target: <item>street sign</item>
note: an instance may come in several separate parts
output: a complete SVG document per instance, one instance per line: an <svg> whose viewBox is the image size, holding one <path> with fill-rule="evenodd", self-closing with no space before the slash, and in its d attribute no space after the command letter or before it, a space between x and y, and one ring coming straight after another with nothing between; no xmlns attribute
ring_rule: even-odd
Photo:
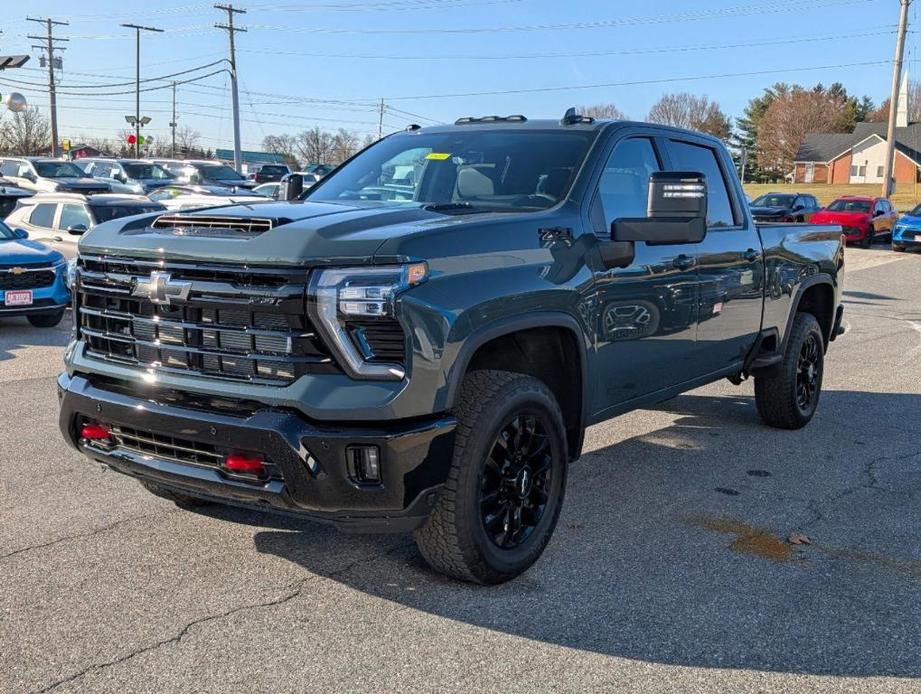
<svg viewBox="0 0 921 694"><path fill-rule="evenodd" d="M6 69L19 68L23 66L31 57L27 55L12 55L8 56L4 55L0 55L0 70Z"/></svg>

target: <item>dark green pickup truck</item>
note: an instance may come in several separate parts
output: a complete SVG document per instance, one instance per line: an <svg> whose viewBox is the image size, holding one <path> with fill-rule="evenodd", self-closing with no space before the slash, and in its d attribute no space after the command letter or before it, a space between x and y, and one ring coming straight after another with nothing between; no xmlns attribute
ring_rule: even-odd
<svg viewBox="0 0 921 694"><path fill-rule="evenodd" d="M462 119L452 126L407 129L368 147L297 199L128 218L100 225L82 239L74 289L75 333L59 383L62 431L75 448L183 506L216 502L302 515L355 531L413 531L422 554L438 571L483 584L506 581L537 560L553 533L564 497L569 463L580 457L585 427L719 379L754 379L758 411L769 425L793 429L809 422L819 401L825 352L840 330L843 247L840 228L803 225L754 225L725 146L700 134L648 124L596 121L569 111L561 121L529 121L521 116Z"/></svg>

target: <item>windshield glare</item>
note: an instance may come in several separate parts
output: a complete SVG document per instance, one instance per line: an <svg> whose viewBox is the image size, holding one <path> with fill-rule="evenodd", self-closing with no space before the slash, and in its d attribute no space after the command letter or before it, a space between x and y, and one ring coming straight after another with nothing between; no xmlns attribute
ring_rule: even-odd
<svg viewBox="0 0 921 694"><path fill-rule="evenodd" d="M130 178L137 179L171 180L175 177L161 167L155 164L124 163L122 167Z"/></svg>
<svg viewBox="0 0 921 694"><path fill-rule="evenodd" d="M793 204L795 196L789 195L775 195L767 194L759 197L752 203L753 206L766 207L787 207Z"/></svg>
<svg viewBox="0 0 921 694"><path fill-rule="evenodd" d="M206 178L216 180L237 180L241 181L245 179L233 169L227 166L221 165L205 165L199 167L201 174Z"/></svg>
<svg viewBox="0 0 921 694"><path fill-rule="evenodd" d="M827 209L830 211L841 211L852 212L869 213L871 206L869 201L839 199L830 204Z"/></svg>
<svg viewBox="0 0 921 694"><path fill-rule="evenodd" d="M101 223L124 217L165 210L162 206L156 205L98 205L96 206L90 205L94 217L97 223Z"/></svg>
<svg viewBox="0 0 921 694"><path fill-rule="evenodd" d="M424 203L501 212L516 211L536 211L554 206L566 195L595 135L588 131L488 131L472 128L467 132L404 134L389 137L372 146L338 169L304 196L312 201L351 202L373 201L400 204Z"/></svg>
<svg viewBox="0 0 921 694"><path fill-rule="evenodd" d="M81 177L87 176L79 167L69 162L35 162L34 165L39 176L46 178Z"/></svg>

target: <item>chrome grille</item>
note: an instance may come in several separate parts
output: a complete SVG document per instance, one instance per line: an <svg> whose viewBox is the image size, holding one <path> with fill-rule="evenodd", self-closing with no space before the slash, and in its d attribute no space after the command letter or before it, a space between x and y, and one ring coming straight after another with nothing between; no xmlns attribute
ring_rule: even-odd
<svg viewBox="0 0 921 694"><path fill-rule="evenodd" d="M77 307L79 337L86 342L86 356L155 369L218 378L277 384L288 383L307 373L335 373L339 371L305 313L306 270L201 265L81 255L78 263ZM153 301L142 289L151 279L152 270L175 281L192 284L187 295L180 299L172 296L166 301Z"/></svg>

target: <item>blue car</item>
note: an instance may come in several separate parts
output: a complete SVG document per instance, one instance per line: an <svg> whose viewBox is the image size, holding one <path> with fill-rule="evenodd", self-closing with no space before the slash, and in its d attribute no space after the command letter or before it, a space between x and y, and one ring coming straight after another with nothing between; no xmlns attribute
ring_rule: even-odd
<svg viewBox="0 0 921 694"><path fill-rule="evenodd" d="M893 229L892 236L892 249L898 252L902 252L909 248L917 248L921 247L921 205L918 205L899 219Z"/></svg>
<svg viewBox="0 0 921 694"><path fill-rule="evenodd" d="M0 221L0 318L8 316L24 316L36 327L54 327L60 323L70 300L68 277L68 263L62 254L40 243L28 240L28 233L21 229L13 230Z"/></svg>

